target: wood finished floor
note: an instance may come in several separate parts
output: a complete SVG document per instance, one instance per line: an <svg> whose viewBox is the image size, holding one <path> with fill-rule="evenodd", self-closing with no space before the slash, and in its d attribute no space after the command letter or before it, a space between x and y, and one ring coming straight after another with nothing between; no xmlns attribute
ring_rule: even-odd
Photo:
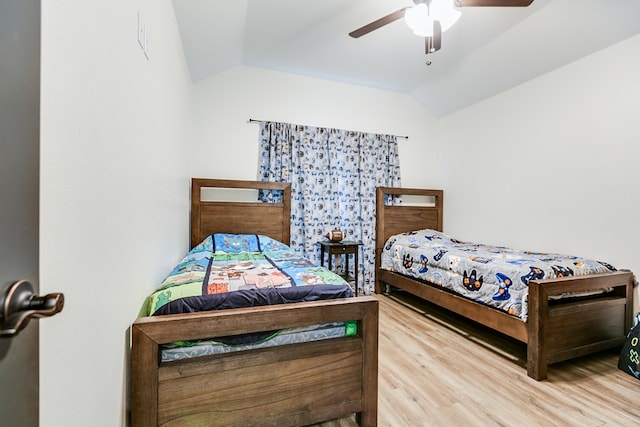
<svg viewBox="0 0 640 427"><path fill-rule="evenodd" d="M538 382L528 377L525 369L526 353L525 345L481 326L462 319L439 308L411 296L398 293L395 297L378 296L380 304L379 353L379 426L523 426L640 426L640 381L617 369L618 349L549 366L548 379ZM321 424L322 427L344 427L357 425L352 417Z"/></svg>

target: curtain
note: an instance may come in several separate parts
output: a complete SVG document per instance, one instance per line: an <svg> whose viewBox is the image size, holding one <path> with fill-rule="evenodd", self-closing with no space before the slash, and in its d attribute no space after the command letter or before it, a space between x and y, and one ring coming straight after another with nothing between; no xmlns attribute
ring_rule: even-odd
<svg viewBox="0 0 640 427"><path fill-rule="evenodd" d="M291 218L291 246L294 250L315 263L319 263L319 241L326 239L324 235L330 230L339 229L345 233L345 239L362 242L359 260L359 272L358 283L359 291L368 294L373 290L375 277L375 195L377 186L400 187L400 170L396 136L384 135L273 122L262 122L260 130L260 151L258 179L263 181L288 182L292 183ZM280 195L272 193L262 193L261 198L265 201L277 201Z"/></svg>

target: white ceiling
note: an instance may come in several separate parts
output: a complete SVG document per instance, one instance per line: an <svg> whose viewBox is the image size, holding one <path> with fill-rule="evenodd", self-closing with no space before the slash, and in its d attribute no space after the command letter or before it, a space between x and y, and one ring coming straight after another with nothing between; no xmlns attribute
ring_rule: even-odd
<svg viewBox="0 0 640 427"><path fill-rule="evenodd" d="M413 0L173 0L174 7L192 80L196 82L236 66L244 65L409 93L437 117L441 117L583 57L640 32L640 0L536 0L527 8L494 7L462 8L462 17L452 28L443 33L441 50L429 56L433 64L427 66L423 38L413 35L402 19L357 39L349 37L349 32L385 15L413 4Z"/></svg>

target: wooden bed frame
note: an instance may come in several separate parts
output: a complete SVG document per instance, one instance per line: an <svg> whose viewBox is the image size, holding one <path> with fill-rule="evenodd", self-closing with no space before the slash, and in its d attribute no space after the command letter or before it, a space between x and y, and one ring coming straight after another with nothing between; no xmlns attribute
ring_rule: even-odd
<svg viewBox="0 0 640 427"><path fill-rule="evenodd" d="M131 377L131 426L223 425L300 426L356 415L359 425L377 426L378 300L372 296L346 299L288 304L175 315L140 318L132 324ZM196 245L212 232L247 233L264 234L289 244L290 184L203 179L194 179L192 183L192 223L191 246ZM357 336L237 352L183 361L160 363L159 346L178 340L190 340L270 330L354 319L358 324ZM206 187L219 188L284 190L284 203L236 202L215 202L201 201L201 190Z"/></svg>
<svg viewBox="0 0 640 427"><path fill-rule="evenodd" d="M377 192L376 271L376 293L381 293L383 285L389 285L406 291L527 344L527 374L539 381L547 377L548 365L558 362L622 345L632 324L634 275L630 272L624 271L594 275L532 281L529 286L527 323L506 313L459 296L438 287L380 268L381 253L386 241L390 236L409 231L429 228L442 231L443 217L443 190L411 189L380 187ZM427 196L434 199L434 206L384 205L385 196ZM579 292L612 288L614 293L583 299L564 302L551 302L550 297L568 292Z"/></svg>

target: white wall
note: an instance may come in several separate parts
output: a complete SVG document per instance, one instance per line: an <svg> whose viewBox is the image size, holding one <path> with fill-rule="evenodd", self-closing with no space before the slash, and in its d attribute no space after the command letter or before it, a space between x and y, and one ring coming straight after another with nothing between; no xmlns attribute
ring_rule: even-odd
<svg viewBox="0 0 640 427"><path fill-rule="evenodd" d="M191 169L193 176L215 178L256 180L257 174L259 124L248 124L248 118L361 131L409 136L408 140L398 139L403 186L435 186L437 174L435 158L437 137L435 119L409 95L300 76L247 67L238 67L194 85L194 142Z"/></svg>
<svg viewBox="0 0 640 427"><path fill-rule="evenodd" d="M640 274L640 254L636 245L640 240L640 172L638 168L640 153L639 99L640 93L640 36L636 36L443 119L439 120L441 168L441 180L445 193L444 231L464 239L510 245L518 248L576 254L608 261L620 268L628 268Z"/></svg>
<svg viewBox="0 0 640 427"><path fill-rule="evenodd" d="M97 426L113 427L124 424L126 414L128 329L145 298L187 251L188 237L189 182L187 141L191 140L191 85L170 0L114 0L110 1L60 0L42 2L41 199L40 263L42 293L62 291L66 299L64 310L56 316L41 321L40 358L41 398L40 425L44 427ZM151 41L150 60L146 60L137 42L137 12L142 10Z"/></svg>
<svg viewBox="0 0 640 427"><path fill-rule="evenodd" d="M245 67L236 68L195 85L194 103L170 0L113 0L109 2L63 0L42 3L41 230L41 292L64 291L68 303L61 314L41 322L41 427L124 425L129 328L144 298L186 252L188 241L188 193L190 176L248 179L256 178L258 126L246 122L252 118L410 136L399 141L403 186L442 187L445 191L445 229L466 238L594 256L640 272L632 243L638 241L638 176L634 168L639 153L637 115L640 36L634 38L439 121L407 95ZM137 44L137 12L142 9L151 37L151 60L147 62Z"/></svg>

